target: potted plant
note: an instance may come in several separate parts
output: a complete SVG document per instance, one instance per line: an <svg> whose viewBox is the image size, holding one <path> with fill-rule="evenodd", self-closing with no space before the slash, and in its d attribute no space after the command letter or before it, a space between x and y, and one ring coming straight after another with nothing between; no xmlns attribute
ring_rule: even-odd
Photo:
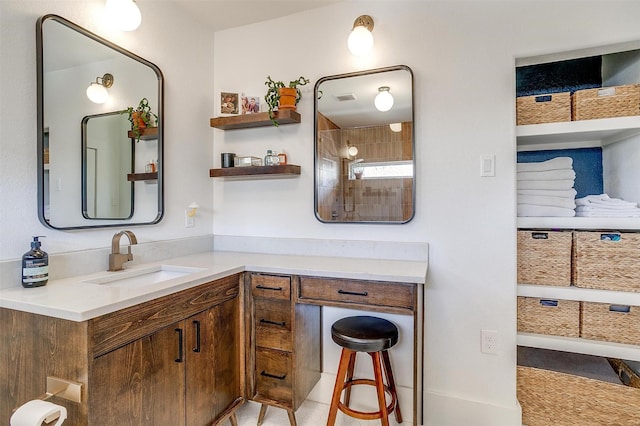
<svg viewBox="0 0 640 426"><path fill-rule="evenodd" d="M158 122L158 116L152 112L147 98L142 98L139 103L137 108L129 107L121 112L124 114L128 114L128 119L131 124L131 130L137 142L138 142L144 128L151 127Z"/></svg>
<svg viewBox="0 0 640 426"><path fill-rule="evenodd" d="M295 111L297 104L301 98L301 93L299 87L309 83L311 81L302 76L296 80L289 82L288 87L281 81L274 81L269 75L265 84L268 88L267 92L265 96L265 100L268 106L269 117L274 125L275 127L279 126L274 117L273 111L281 109L290 109Z"/></svg>

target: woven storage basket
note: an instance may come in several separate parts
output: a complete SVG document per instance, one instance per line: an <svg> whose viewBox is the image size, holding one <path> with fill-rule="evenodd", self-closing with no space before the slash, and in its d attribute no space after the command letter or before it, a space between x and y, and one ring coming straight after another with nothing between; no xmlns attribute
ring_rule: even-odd
<svg viewBox="0 0 640 426"><path fill-rule="evenodd" d="M517 328L518 332L534 333L570 337L579 337L580 333L580 301L557 300L543 299L527 297L517 297L517 304L518 311L517 316Z"/></svg>
<svg viewBox="0 0 640 426"><path fill-rule="evenodd" d="M517 125L521 125L545 123L571 121L571 97L570 92L557 93L542 95L524 96L516 98L516 113Z"/></svg>
<svg viewBox="0 0 640 426"><path fill-rule="evenodd" d="M585 120L592 119L616 117L640 115L640 84L617 86L602 88L579 90L574 93L572 99L572 120Z"/></svg>
<svg viewBox="0 0 640 426"><path fill-rule="evenodd" d="M586 288L622 291L640 292L640 233L615 233L582 231L574 233L573 272L573 282L577 287Z"/></svg>
<svg viewBox="0 0 640 426"><path fill-rule="evenodd" d="M539 231L518 231L517 238L517 283L557 286L569 286L571 282L571 266L572 232Z"/></svg>
<svg viewBox="0 0 640 426"><path fill-rule="evenodd" d="M640 307L634 306L613 305L611 304L591 302L582 302L581 315L581 337L586 339L640 345Z"/></svg>
<svg viewBox="0 0 640 426"><path fill-rule="evenodd" d="M634 388L573 375L529 367L517 366L517 396L522 408L522 424L529 426L587 426L620 425L635 426L640 425L640 390Z"/></svg>

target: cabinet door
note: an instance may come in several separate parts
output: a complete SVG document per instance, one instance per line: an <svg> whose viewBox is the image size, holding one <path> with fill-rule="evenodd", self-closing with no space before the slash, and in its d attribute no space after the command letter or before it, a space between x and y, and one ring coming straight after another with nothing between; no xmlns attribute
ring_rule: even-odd
<svg viewBox="0 0 640 426"><path fill-rule="evenodd" d="M241 345L239 333L239 301L236 297L186 320L187 335L186 342L186 423L190 426L209 425L241 396L240 377L240 349Z"/></svg>
<svg viewBox="0 0 640 426"><path fill-rule="evenodd" d="M116 425L185 425L184 408L184 362L180 362L180 334L177 330L183 330L183 321L156 332L97 358L93 361L91 378L89 386L90 410L90 424L95 425L111 424Z"/></svg>

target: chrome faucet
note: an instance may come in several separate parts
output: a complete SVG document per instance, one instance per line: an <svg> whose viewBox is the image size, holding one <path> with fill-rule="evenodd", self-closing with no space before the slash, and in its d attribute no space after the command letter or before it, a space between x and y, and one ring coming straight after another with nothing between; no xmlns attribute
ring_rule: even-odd
<svg viewBox="0 0 640 426"><path fill-rule="evenodd" d="M137 239L133 232L126 230L117 233L113 236L112 243L112 251L109 257L109 267L108 271L118 271L123 270L123 265L125 262L133 260L133 255L131 251L131 245L137 244ZM120 240L122 235L126 235L129 239L128 254L120 254Z"/></svg>

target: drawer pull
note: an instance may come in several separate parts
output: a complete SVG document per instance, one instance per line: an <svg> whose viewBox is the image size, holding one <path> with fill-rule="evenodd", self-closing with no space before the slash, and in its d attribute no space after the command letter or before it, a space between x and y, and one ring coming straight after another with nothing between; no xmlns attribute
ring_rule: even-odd
<svg viewBox="0 0 640 426"><path fill-rule="evenodd" d="M279 380L283 380L286 378L286 374L278 376L279 375L273 375L263 370L260 374L263 376L276 379Z"/></svg>
<svg viewBox="0 0 640 426"><path fill-rule="evenodd" d="M276 325L284 327L286 324L287 323L283 321L281 322L268 320L263 318L261 320L260 318L260 323L264 323L269 324Z"/></svg>
<svg viewBox="0 0 640 426"><path fill-rule="evenodd" d="M541 299L540 302L541 305L545 307L556 307L558 306L558 302L557 300Z"/></svg>
<svg viewBox="0 0 640 426"><path fill-rule="evenodd" d="M339 289L338 292L340 294L346 295L363 296L368 296L368 292L364 291L365 292L355 292Z"/></svg>
<svg viewBox="0 0 640 426"><path fill-rule="evenodd" d="M269 287L261 285L257 285L256 288L258 289L265 290L280 291L284 288L280 287Z"/></svg>
<svg viewBox="0 0 640 426"><path fill-rule="evenodd" d="M175 330L178 334L178 356L175 360L175 362L179 363L183 362L183 330L180 328L176 328Z"/></svg>
<svg viewBox="0 0 640 426"><path fill-rule="evenodd" d="M197 346L193 347L192 351L198 353L201 351L201 347L200 326L200 321L193 321L193 324L195 328L196 336L196 345Z"/></svg>

